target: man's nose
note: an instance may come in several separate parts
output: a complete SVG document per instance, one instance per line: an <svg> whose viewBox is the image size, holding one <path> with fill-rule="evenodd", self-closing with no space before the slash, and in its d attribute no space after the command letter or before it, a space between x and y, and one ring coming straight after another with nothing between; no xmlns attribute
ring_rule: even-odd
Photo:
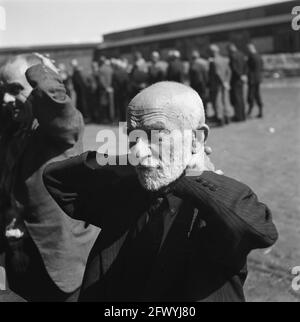
<svg viewBox="0 0 300 322"><path fill-rule="evenodd" d="M16 98L12 95L8 94L10 93L5 93L3 98L3 102L6 104L10 103L14 103L16 100Z"/></svg>
<svg viewBox="0 0 300 322"><path fill-rule="evenodd" d="M133 148L134 152L136 156L136 158L140 159L144 159L151 156L151 152L148 141L146 141L143 139L139 138L137 141L136 145Z"/></svg>

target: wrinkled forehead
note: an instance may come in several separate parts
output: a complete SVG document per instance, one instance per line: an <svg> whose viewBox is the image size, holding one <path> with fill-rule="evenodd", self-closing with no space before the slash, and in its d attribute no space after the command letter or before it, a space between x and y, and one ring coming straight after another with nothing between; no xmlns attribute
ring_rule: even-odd
<svg viewBox="0 0 300 322"><path fill-rule="evenodd" d="M27 84L25 73L29 66L27 62L23 59L17 59L17 60L11 63L7 63L1 70L1 80L5 83L19 83L23 84L25 83Z"/></svg>
<svg viewBox="0 0 300 322"><path fill-rule="evenodd" d="M186 103L185 99L188 100L188 96L184 97L175 94L171 96L164 96L161 92L157 95L144 95L142 94L131 101L128 107L128 116L127 114L128 128L133 129L138 128L143 129L159 129L176 130L191 129L192 125L188 114L186 110Z"/></svg>
<svg viewBox="0 0 300 322"><path fill-rule="evenodd" d="M146 106L142 108L134 107L130 107L128 110L128 128L155 129L166 129L170 130L179 129L184 129L184 116L176 111L167 107L160 107Z"/></svg>

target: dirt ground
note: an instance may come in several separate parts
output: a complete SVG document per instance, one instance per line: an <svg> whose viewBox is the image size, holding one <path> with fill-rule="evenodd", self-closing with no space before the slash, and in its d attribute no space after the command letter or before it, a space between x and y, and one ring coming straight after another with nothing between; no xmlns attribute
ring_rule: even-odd
<svg viewBox="0 0 300 322"><path fill-rule="evenodd" d="M287 301L300 302L300 292L292 291L291 282L294 277L291 273L292 268L300 265L300 129L300 80L294 80L263 85L263 94L265 105L265 116L262 120L254 118L240 124L233 123L226 127L211 129L208 143L213 149L212 159L218 169L222 169L226 175L246 183L255 191L261 201L267 204L272 211L275 223L279 232L280 237L277 243L271 249L254 251L249 257L249 274L245 288L247 300L251 302ZM103 126L88 125L86 129L84 140L85 150L98 148L99 144L96 143L96 134ZM254 115L258 112L254 110Z"/></svg>

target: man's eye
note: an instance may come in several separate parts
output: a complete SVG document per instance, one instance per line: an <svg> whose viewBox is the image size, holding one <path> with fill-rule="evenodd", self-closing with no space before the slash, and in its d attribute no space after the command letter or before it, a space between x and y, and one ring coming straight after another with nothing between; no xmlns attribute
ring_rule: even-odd
<svg viewBox="0 0 300 322"><path fill-rule="evenodd" d="M137 142L131 142L130 140L129 145L129 149L131 149L135 146Z"/></svg>
<svg viewBox="0 0 300 322"><path fill-rule="evenodd" d="M160 130L160 134L165 135L169 135L171 133L170 130L166 129L162 129L164 130Z"/></svg>
<svg viewBox="0 0 300 322"><path fill-rule="evenodd" d="M9 85L7 88L7 92L12 95L18 95L24 88L21 84L18 84L14 85Z"/></svg>
<svg viewBox="0 0 300 322"><path fill-rule="evenodd" d="M161 131L151 134L153 135L153 139L154 139L160 143L162 142L164 138L167 138L167 136L169 133L168 131L164 130L159 130Z"/></svg>

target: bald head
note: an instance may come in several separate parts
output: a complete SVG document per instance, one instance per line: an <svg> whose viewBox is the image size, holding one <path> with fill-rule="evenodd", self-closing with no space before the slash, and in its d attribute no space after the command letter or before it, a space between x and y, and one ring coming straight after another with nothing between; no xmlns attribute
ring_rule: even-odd
<svg viewBox="0 0 300 322"><path fill-rule="evenodd" d="M16 102L24 104L26 101L32 90L31 86L28 82L25 74L28 68L34 65L41 63L41 59L34 54L26 54L14 56L8 59L5 64L1 67L0 72L0 81L1 81L4 93L3 100L3 104L15 105Z"/></svg>
<svg viewBox="0 0 300 322"><path fill-rule="evenodd" d="M48 60L51 67L51 63L49 59L36 53L29 54L17 55L9 58L0 70L1 90L3 93L1 104L8 110L9 110L12 116L12 120L30 126L33 119L32 110L29 103L27 105L27 100L33 89L26 78L26 71L32 66L43 63Z"/></svg>
<svg viewBox="0 0 300 322"><path fill-rule="evenodd" d="M133 98L128 107L128 126L132 128L145 128L151 127L154 125L164 124L169 130L180 129L190 129L195 130L201 127L205 122L205 117L203 105L201 98L194 90L187 86L174 82L159 82L145 89Z"/></svg>
<svg viewBox="0 0 300 322"><path fill-rule="evenodd" d="M0 70L0 76L1 80L7 82L11 82L17 79L24 79L25 81L25 73L28 68L34 65L42 63L42 61L37 55L33 54L20 54L22 55L18 55L10 57L3 66Z"/></svg>
<svg viewBox="0 0 300 322"><path fill-rule="evenodd" d="M208 128L205 124L205 115L202 101L198 94L191 88L179 83L171 82L159 82L145 89L141 92L129 103L128 110L128 128L131 134L137 130L136 136L133 141L134 144L131 150L132 154L138 159L140 165L136 168L141 184L148 190L157 190L167 186L178 178L189 167L194 168L196 164L199 168L203 168L204 143L208 133Z"/></svg>
<svg viewBox="0 0 300 322"><path fill-rule="evenodd" d="M247 46L248 52L252 53L253 54L257 53L257 51L255 45L251 43L250 42Z"/></svg>
<svg viewBox="0 0 300 322"><path fill-rule="evenodd" d="M237 48L235 44L234 43L230 43L228 46L228 49L229 53L232 53L230 54L235 53L237 52Z"/></svg>
<svg viewBox="0 0 300 322"><path fill-rule="evenodd" d="M209 48L211 53L215 55L218 54L219 54L220 50L218 46L215 44L211 44Z"/></svg>

